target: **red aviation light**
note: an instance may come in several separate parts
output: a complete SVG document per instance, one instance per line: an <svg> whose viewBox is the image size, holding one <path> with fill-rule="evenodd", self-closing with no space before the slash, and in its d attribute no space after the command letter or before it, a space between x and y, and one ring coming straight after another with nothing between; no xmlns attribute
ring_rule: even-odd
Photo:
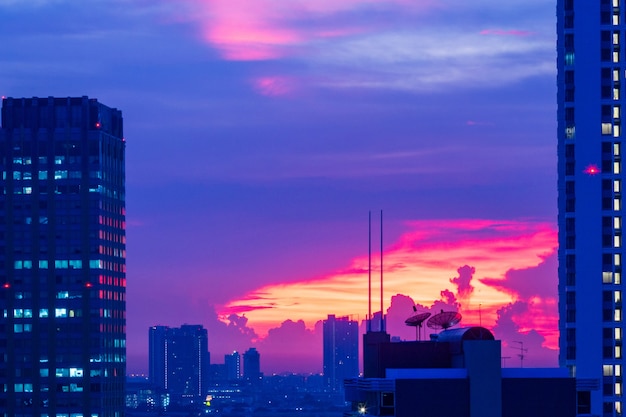
<svg viewBox="0 0 626 417"><path fill-rule="evenodd" d="M590 164L585 168L583 172L589 175L596 175L600 173L601 172L597 165L593 164Z"/></svg>
<svg viewBox="0 0 626 417"><path fill-rule="evenodd" d="M91 288L93 285L91 282L87 282L85 285L87 288Z"/></svg>
<svg viewBox="0 0 626 417"><path fill-rule="evenodd" d="M10 284L9 283L5 283L4 285L3 283L3 288L8 289L10 288Z"/></svg>
<svg viewBox="0 0 626 417"><path fill-rule="evenodd" d="M97 122L96 122L95 126L98 130L101 126L101 123L99 121Z"/></svg>

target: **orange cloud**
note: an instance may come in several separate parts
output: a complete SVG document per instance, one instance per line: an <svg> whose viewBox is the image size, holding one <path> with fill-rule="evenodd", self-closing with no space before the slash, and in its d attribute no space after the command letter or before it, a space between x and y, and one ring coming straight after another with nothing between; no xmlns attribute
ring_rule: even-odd
<svg viewBox="0 0 626 417"><path fill-rule="evenodd" d="M515 301L515 295L501 291L500 287L484 284L491 279L504 280L510 270L521 270L537 267L557 246L557 234L552 224L531 221L457 220L431 220L409 222L405 233L394 243L386 247L384 255L384 309L388 309L391 296L397 294L407 294L419 304L429 306L439 299L441 291L447 289L455 291L453 278L459 275L457 270L466 264L474 268L472 281L473 291L461 301L465 323L478 324L479 319L484 326L494 326L498 309ZM357 319L364 319L368 310L368 297L367 253L349 262L344 271L337 271L316 279L286 284L270 285L259 289L238 300L231 301L219 311L224 317L234 312L245 311L250 324L261 336L287 318L302 319L309 327L328 314L350 315ZM380 310L378 254L373 259L372 290L374 311ZM535 306L529 313L538 324L543 310L542 304L555 301L534 297ZM554 323L546 324L547 330L557 328ZM556 289L556 275L553 283ZM552 337L549 344L555 344Z"/></svg>

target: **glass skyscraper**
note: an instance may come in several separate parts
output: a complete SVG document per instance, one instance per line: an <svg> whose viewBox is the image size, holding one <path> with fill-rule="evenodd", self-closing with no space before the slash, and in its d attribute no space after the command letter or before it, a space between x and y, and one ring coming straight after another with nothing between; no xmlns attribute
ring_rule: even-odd
<svg viewBox="0 0 626 417"><path fill-rule="evenodd" d="M116 417L124 415L125 345L125 149L121 112L87 97L69 98L3 98L0 137L0 307L3 317L0 327L0 416Z"/></svg>
<svg viewBox="0 0 626 417"><path fill-rule="evenodd" d="M149 375L151 383L170 394L173 402L184 405L195 403L203 399L207 392L208 386L210 356L208 350L208 332L200 325L183 325L179 328L172 328L165 326L154 326L149 329Z"/></svg>
<svg viewBox="0 0 626 417"><path fill-rule="evenodd" d="M333 391L342 392L344 391L343 383L344 379L356 378L359 374L358 349L358 322L349 319L349 317L337 317L334 315L328 315L327 319L323 321L323 377L325 386Z"/></svg>

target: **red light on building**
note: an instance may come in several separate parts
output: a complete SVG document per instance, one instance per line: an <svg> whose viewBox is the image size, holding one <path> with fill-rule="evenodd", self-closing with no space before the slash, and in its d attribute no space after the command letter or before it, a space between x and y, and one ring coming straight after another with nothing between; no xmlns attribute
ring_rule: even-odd
<svg viewBox="0 0 626 417"><path fill-rule="evenodd" d="M88 282L84 285L88 288L91 288L93 285L89 282Z"/></svg>
<svg viewBox="0 0 626 417"><path fill-rule="evenodd" d="M10 288L10 284L9 283L5 283L4 285L3 283L3 288L7 289Z"/></svg>
<svg viewBox="0 0 626 417"><path fill-rule="evenodd" d="M591 164L585 168L583 172L589 175L595 175L600 173L601 172L597 165Z"/></svg>
<svg viewBox="0 0 626 417"><path fill-rule="evenodd" d="M96 122L95 127L99 129L101 127L101 123L100 122Z"/></svg>

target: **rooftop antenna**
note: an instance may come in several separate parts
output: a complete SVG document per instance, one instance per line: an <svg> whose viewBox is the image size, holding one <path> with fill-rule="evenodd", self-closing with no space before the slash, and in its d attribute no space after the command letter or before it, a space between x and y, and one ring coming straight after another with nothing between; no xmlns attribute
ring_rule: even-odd
<svg viewBox="0 0 626 417"><path fill-rule="evenodd" d="M405 320L405 325L416 328L416 341L422 340L420 334L423 323L427 318L431 316L431 313L427 312L421 313L417 313L417 310L415 306L413 306L413 310L415 314Z"/></svg>
<svg viewBox="0 0 626 417"><path fill-rule="evenodd" d="M380 300L381 322L381 331L384 332L385 330L385 323L383 307L383 212L381 209L380 214L380 258L381 256L380 265Z"/></svg>
<svg viewBox="0 0 626 417"><path fill-rule="evenodd" d="M523 361L525 357L525 352L527 352L529 350L524 348L524 344L523 341L513 341L513 343L516 343L520 345L519 347L513 347L514 349L519 350L520 353L517 355L520 359L520 367L523 368Z"/></svg>
<svg viewBox="0 0 626 417"><path fill-rule="evenodd" d="M372 328L371 329L372 313L372 294L371 273L371 269L372 271L371 264L371 211L369 211L368 228L368 322L368 332L371 332Z"/></svg>
<svg viewBox="0 0 626 417"><path fill-rule="evenodd" d="M452 311L444 312L442 309L441 312L431 317L427 322L427 327L434 329L441 329L445 330L459 323L462 317L460 313Z"/></svg>

